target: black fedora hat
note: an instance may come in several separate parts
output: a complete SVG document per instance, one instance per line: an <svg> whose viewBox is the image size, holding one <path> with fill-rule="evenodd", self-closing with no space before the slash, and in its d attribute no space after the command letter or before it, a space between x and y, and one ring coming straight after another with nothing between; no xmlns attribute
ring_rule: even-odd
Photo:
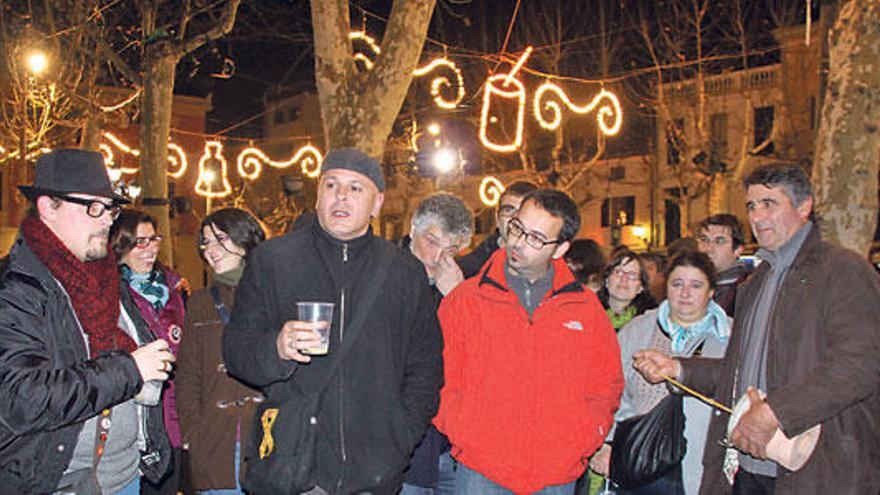
<svg viewBox="0 0 880 495"><path fill-rule="evenodd" d="M18 185L19 190L28 198L32 200L42 195L53 196L75 193L87 194L111 199L118 203L131 203L128 199L114 192L104 162L103 154L93 151L78 149L57 149L41 156L37 161L35 169L35 180L32 186Z"/></svg>

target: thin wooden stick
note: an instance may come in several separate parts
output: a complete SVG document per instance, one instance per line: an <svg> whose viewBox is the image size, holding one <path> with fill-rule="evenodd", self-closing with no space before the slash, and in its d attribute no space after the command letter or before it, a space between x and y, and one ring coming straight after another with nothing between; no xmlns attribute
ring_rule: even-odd
<svg viewBox="0 0 880 495"><path fill-rule="evenodd" d="M684 391L690 394L712 406L717 408L729 414L733 413L732 409L682 384L676 380L661 373L660 376L665 380Z"/></svg>

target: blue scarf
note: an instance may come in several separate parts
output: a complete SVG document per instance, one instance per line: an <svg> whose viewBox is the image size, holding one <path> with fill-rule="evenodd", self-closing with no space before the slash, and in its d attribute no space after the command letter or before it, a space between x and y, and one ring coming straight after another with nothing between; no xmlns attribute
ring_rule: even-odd
<svg viewBox="0 0 880 495"><path fill-rule="evenodd" d="M710 300L707 307L707 312L704 318L686 328L671 320L668 300L661 302L658 311L658 321L662 329L672 339L671 348L676 355L690 356L709 336L713 336L723 343L729 338L730 330L726 313L718 304Z"/></svg>
<svg viewBox="0 0 880 495"><path fill-rule="evenodd" d="M147 273L139 273L133 272L129 266L123 264L120 268L122 279L128 283L131 288L145 299L158 311L162 309L168 301L169 295L169 290L166 284L166 279L164 274L161 269L155 268Z"/></svg>

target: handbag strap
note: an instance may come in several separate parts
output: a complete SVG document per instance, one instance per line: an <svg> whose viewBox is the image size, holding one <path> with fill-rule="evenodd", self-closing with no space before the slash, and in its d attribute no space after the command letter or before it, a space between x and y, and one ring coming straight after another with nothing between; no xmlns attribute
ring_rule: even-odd
<svg viewBox="0 0 880 495"><path fill-rule="evenodd" d="M218 314L224 325L228 325L229 321L230 321L231 313L229 309L221 299L218 287L215 285L210 287L210 293L214 302L214 306Z"/></svg>
<svg viewBox="0 0 880 495"><path fill-rule="evenodd" d="M383 250L376 265L373 274L362 274L373 281L360 305L349 328L349 333L355 333L352 337L344 341L330 366L325 379L318 391L321 396L329 385L344 359L354 346L356 338L364 332L353 331L361 328L365 323L377 299L383 285L386 280L396 248L389 246L382 246Z"/></svg>

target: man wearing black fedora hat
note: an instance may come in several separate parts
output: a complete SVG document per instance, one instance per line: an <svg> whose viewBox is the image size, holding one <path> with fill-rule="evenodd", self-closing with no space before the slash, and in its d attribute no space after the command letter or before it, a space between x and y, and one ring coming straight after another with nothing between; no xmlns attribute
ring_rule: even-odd
<svg viewBox="0 0 880 495"><path fill-rule="evenodd" d="M139 473L159 479L166 472L170 448L162 425L161 407L145 407L150 402L141 392L146 381L167 379L173 358L165 341L153 341L142 322L121 307L115 256L108 249L108 231L127 199L114 193L100 153L61 148L38 158L34 185L18 187L32 205L21 225L19 236L0 267L0 467L0 491L7 493L138 493Z"/></svg>

